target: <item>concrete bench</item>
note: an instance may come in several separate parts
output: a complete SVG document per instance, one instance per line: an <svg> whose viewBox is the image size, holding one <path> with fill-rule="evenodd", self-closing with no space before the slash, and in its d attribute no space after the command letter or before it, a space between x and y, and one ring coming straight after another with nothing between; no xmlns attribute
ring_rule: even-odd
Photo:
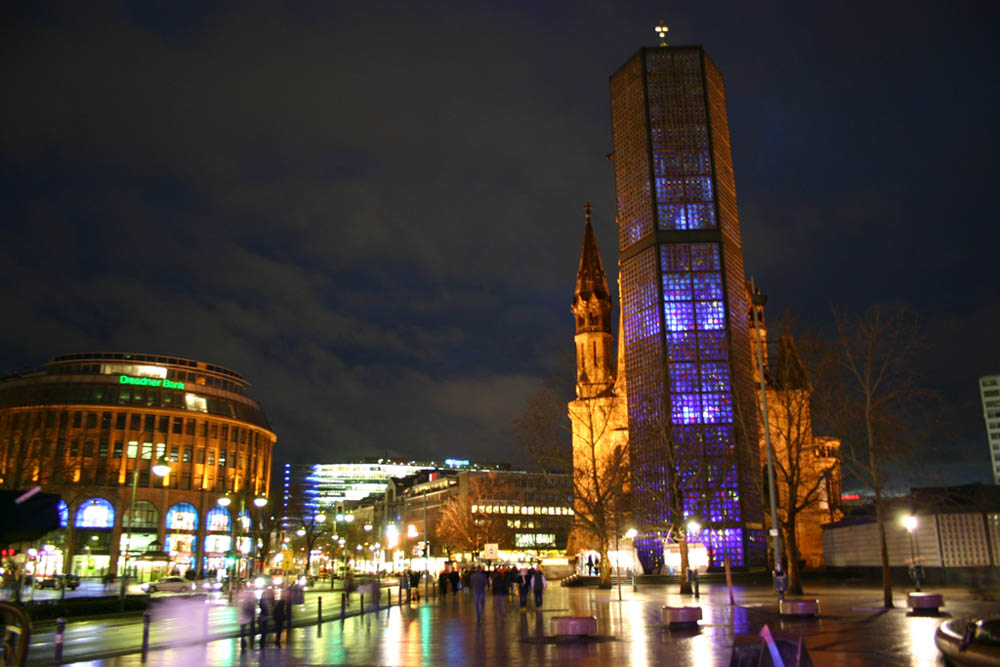
<svg viewBox="0 0 1000 667"><path fill-rule="evenodd" d="M807 617L820 615L820 607L819 600L815 599L787 599L779 601L779 614L783 616L792 616Z"/></svg>
<svg viewBox="0 0 1000 667"><path fill-rule="evenodd" d="M559 636L588 636L597 634L597 618L592 616L582 617L558 616L560 617L552 617L550 626L552 635Z"/></svg>
<svg viewBox="0 0 1000 667"><path fill-rule="evenodd" d="M934 593L912 592L907 594L907 605L912 609L914 614L937 614L940 607L944 605L943 595Z"/></svg>
<svg viewBox="0 0 1000 667"><path fill-rule="evenodd" d="M702 608L698 606L683 606L679 607L669 606L663 606L661 610L661 621L672 626L695 626L703 617Z"/></svg>

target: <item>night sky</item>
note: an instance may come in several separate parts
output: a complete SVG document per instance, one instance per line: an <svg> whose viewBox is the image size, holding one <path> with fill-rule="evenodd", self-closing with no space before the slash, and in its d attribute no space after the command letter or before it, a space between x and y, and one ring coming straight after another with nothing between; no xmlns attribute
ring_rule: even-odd
<svg viewBox="0 0 1000 667"><path fill-rule="evenodd" d="M652 27L663 18L671 44L702 44L725 76L746 269L769 295L769 318L794 310L809 326L831 328L830 304L856 313L875 303L904 302L920 313L930 345L919 364L947 407L926 456L942 482L989 480L989 458L976 378L1000 371L996 191L998 180L996 2L822 3L661 3L596 2L398 3L332 1L261 6L103 2L5 6L0 44L4 104L0 105L0 193L3 203L0 255L0 372L36 367L52 356L81 351L131 351L183 356L231 367L249 379L278 436L279 461L326 462L371 455L520 461L510 424L543 378L572 374L572 296L583 229L583 203L590 200L606 268L613 280L616 252L608 79L640 46L657 44Z"/></svg>

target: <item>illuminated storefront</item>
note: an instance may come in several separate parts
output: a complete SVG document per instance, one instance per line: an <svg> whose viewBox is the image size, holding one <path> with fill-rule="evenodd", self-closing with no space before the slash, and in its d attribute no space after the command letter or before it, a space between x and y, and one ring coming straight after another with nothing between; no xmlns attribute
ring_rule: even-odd
<svg viewBox="0 0 1000 667"><path fill-rule="evenodd" d="M50 569L60 550L66 559L54 572L70 571L90 577L124 573L127 568L141 579L158 559L168 559L170 567L181 572L196 565L207 555L200 548L230 550L225 541L204 539L213 533L228 538L229 530L217 531L197 522L222 496L267 497L275 436L259 404L248 395L249 384L239 373L213 364L175 357L124 353L84 353L53 358L40 369L0 379L0 482L7 488L29 488L35 484L60 495L70 505L62 508L66 529L45 535L44 542L54 547L53 553L39 553ZM152 473L154 463L170 468L164 477ZM128 515L133 498L135 521Z"/></svg>

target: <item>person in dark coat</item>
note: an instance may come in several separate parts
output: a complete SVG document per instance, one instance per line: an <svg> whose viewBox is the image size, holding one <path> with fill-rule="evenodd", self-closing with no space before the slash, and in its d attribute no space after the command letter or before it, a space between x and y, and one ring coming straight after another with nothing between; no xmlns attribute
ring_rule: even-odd
<svg viewBox="0 0 1000 667"><path fill-rule="evenodd" d="M420 597L420 585L421 573L418 571L412 571L409 573L410 581L410 586L413 592L413 595L419 603Z"/></svg>
<svg viewBox="0 0 1000 667"><path fill-rule="evenodd" d="M492 588L494 608L494 612L497 620L504 620L506 615L507 598L509 591L509 580L505 572L501 570L493 571L492 582Z"/></svg>
<svg viewBox="0 0 1000 667"><path fill-rule="evenodd" d="M266 588L261 597L259 603L259 619L258 623L260 634L259 648L263 649L266 645L266 640L269 628L269 624L273 614L275 601L274 591L270 588Z"/></svg>
<svg viewBox="0 0 1000 667"><path fill-rule="evenodd" d="M531 587L534 593L534 597L536 609L540 609L542 606L543 593L547 586L547 583L543 573L539 567L532 576L531 581Z"/></svg>
<svg viewBox="0 0 1000 667"><path fill-rule="evenodd" d="M288 618L288 612L290 612L291 594L290 589L286 588L282 590L281 599L276 601L273 608L273 617L275 628L275 645L281 647L281 638L282 632L285 628L285 624Z"/></svg>
<svg viewBox="0 0 1000 667"><path fill-rule="evenodd" d="M460 578L460 574L456 569L452 569L448 575L452 593L453 596L456 596L459 588Z"/></svg>
<svg viewBox="0 0 1000 667"><path fill-rule="evenodd" d="M448 589L449 578L448 577L448 573L442 570L439 574L438 582L439 588L439 592L442 598L446 597Z"/></svg>
<svg viewBox="0 0 1000 667"><path fill-rule="evenodd" d="M528 596L530 589L530 572L532 571L523 567L518 574L516 581L518 589L520 606L522 609L526 607Z"/></svg>
<svg viewBox="0 0 1000 667"><path fill-rule="evenodd" d="M470 587L473 593L477 622L479 623L484 612L486 591L488 583L487 577L480 566L476 566L475 570L470 577Z"/></svg>

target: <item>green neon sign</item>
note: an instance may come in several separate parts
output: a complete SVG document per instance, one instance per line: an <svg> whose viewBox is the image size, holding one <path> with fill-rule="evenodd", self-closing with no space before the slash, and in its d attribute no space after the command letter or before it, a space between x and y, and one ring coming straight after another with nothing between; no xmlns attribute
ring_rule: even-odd
<svg viewBox="0 0 1000 667"><path fill-rule="evenodd" d="M134 377L126 375L119 375L119 383L125 385L132 385L156 387L161 387L171 389L184 390L186 385L182 382L177 382L166 379L139 377Z"/></svg>

